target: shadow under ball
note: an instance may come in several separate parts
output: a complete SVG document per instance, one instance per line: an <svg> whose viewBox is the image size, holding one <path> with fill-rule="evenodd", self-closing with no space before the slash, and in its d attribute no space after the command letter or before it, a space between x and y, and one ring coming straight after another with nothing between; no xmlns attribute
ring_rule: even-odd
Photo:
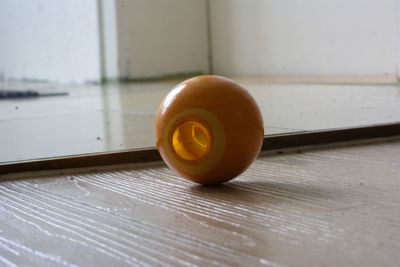
<svg viewBox="0 0 400 267"><path fill-rule="evenodd" d="M157 148L166 164L182 176L194 182L205 185L218 184L231 180L246 170L258 155L262 145L264 132L262 115L253 97L237 83L229 79L218 76L206 75L192 78L179 84L168 94L160 105L156 117L156 130Z"/></svg>

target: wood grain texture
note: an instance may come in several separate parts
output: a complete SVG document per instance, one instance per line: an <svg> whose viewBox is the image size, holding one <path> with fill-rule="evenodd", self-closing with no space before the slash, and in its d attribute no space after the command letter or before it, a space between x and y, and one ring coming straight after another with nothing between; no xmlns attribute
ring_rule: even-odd
<svg viewBox="0 0 400 267"><path fill-rule="evenodd" d="M357 266L398 266L400 262L400 141L388 141L380 143L309 151L305 153L295 153L261 156L246 173L228 184L217 187L204 187L196 186L178 177L162 164L105 171L97 171L5 181L0 182L0 266Z"/></svg>

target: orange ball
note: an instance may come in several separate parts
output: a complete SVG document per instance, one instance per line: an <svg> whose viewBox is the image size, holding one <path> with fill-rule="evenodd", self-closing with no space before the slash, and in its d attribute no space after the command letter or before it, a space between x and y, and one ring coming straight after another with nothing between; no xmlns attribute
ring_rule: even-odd
<svg viewBox="0 0 400 267"><path fill-rule="evenodd" d="M234 81L218 76L206 75L189 79L176 86L165 98L158 109L156 117L156 131L157 147L163 159L168 166L184 177L194 182L206 185L223 183L234 178L246 170L257 156L260 151L264 134L262 115L255 101L249 93Z"/></svg>

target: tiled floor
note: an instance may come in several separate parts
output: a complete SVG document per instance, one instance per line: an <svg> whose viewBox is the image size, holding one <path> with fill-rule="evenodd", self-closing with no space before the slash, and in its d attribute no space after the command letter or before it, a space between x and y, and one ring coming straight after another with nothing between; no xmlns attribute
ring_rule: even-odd
<svg viewBox="0 0 400 267"><path fill-rule="evenodd" d="M17 100L0 100L0 163L103 152L119 151L154 147L154 136L153 127L155 111L165 94L180 81L168 81L127 84L113 84L105 86L92 85L78 86L64 86L48 84L27 84L11 82L0 82L0 89L35 89L42 92L57 91L68 91L70 96ZM400 88L396 85L307 85L271 84L260 81L238 81L252 93L262 110L267 135L303 131L350 127L400 121Z"/></svg>

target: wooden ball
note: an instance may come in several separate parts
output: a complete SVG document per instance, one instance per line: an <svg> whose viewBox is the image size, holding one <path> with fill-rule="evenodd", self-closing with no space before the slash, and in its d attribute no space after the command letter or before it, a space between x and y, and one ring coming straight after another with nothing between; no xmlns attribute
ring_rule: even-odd
<svg viewBox="0 0 400 267"><path fill-rule="evenodd" d="M176 86L165 98L159 107L156 117L156 131L157 147L163 159L168 166L184 177L194 182L206 185L223 183L234 178L247 169L257 156L260 151L264 134L262 115L255 101L249 93L234 81L220 76L205 75L189 79Z"/></svg>

